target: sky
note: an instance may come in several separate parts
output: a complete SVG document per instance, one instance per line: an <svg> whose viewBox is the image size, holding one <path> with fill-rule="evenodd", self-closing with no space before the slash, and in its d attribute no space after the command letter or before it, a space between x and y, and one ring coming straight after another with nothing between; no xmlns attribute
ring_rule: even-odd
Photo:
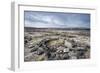
<svg viewBox="0 0 100 73"><path fill-rule="evenodd" d="M71 13L57 12L50 12L36 11L24 11L24 26L27 27L43 28L90 28L90 14L80 13Z"/></svg>

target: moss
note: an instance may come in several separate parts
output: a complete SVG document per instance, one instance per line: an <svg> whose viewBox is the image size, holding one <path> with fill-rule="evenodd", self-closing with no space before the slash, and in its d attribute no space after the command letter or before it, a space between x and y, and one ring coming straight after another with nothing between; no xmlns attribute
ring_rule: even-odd
<svg viewBox="0 0 100 73"><path fill-rule="evenodd" d="M64 40L62 39L59 39L55 40L51 40L48 44L51 46L61 45L64 44Z"/></svg>

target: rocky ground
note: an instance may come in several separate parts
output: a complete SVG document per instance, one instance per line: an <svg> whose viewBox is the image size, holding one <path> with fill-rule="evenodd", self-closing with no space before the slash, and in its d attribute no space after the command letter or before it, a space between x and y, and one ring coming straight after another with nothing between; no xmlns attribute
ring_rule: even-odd
<svg viewBox="0 0 100 73"><path fill-rule="evenodd" d="M25 62L34 61L52 60L63 60L68 59L66 60L75 59L86 59L90 58L90 32L88 31L74 31L70 30L72 31L68 30L70 31L66 30L67 31L63 30L62 31L60 30L61 31L56 30L58 31L54 30L56 31L50 30L52 31L42 32L44 31L39 32L41 31L37 32L36 31L34 32L26 32L25 30L24 37L24 60Z"/></svg>

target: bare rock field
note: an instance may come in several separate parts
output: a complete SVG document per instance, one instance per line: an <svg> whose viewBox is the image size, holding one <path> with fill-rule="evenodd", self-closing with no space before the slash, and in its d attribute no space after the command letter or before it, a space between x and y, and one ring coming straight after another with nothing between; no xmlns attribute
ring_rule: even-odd
<svg viewBox="0 0 100 73"><path fill-rule="evenodd" d="M90 30L55 30L49 29L43 30L39 29L37 30L27 31L27 28L24 33L24 60L25 62L38 61L53 60L64 60L79 59L89 59L90 57Z"/></svg>

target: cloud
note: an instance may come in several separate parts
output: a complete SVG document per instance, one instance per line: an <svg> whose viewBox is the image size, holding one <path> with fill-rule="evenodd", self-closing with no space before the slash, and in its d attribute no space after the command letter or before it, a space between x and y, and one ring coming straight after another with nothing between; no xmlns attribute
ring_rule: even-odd
<svg viewBox="0 0 100 73"><path fill-rule="evenodd" d="M46 12L32 11L34 12L30 11L25 11L25 18L24 19L25 23L25 27L30 27L45 28L61 28L76 27L82 27L89 28L90 26L90 14L83 14L79 13L81 14L77 13L64 13L50 12Z"/></svg>

